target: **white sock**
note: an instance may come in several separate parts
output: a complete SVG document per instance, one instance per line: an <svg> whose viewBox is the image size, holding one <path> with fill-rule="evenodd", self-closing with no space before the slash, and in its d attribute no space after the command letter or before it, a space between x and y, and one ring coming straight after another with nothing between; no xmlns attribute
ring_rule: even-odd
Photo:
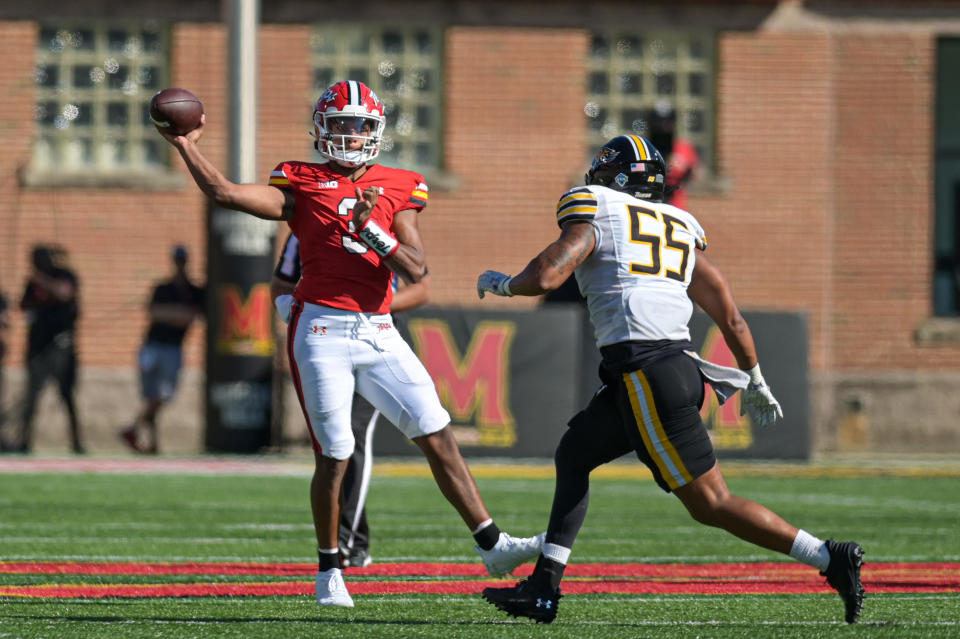
<svg viewBox="0 0 960 639"><path fill-rule="evenodd" d="M566 565L569 559L571 553L571 549L550 543L545 543L541 551L543 556L559 563Z"/></svg>
<svg viewBox="0 0 960 639"><path fill-rule="evenodd" d="M803 530L799 530L791 548L789 555L801 562L816 568L822 572L826 570L829 564L830 558L825 542L811 535Z"/></svg>

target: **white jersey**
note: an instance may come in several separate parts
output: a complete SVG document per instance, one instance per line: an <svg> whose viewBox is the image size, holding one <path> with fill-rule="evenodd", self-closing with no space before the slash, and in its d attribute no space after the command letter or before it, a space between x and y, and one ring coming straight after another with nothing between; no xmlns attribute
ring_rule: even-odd
<svg viewBox="0 0 960 639"><path fill-rule="evenodd" d="M581 293L586 297L597 343L600 347L627 341L690 340L688 324L694 306L686 293L695 265L695 248L706 249L706 236L700 224L689 212L664 203L648 202L603 186L591 186L573 188L562 196L557 207L557 219L560 226L573 221L587 221L594 226L596 245L592 253L575 272Z"/></svg>

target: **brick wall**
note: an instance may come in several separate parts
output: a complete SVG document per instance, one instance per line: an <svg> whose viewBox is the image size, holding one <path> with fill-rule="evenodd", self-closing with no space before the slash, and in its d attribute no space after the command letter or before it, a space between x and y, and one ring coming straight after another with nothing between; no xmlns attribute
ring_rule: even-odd
<svg viewBox="0 0 960 639"><path fill-rule="evenodd" d="M689 203L708 231L710 258L726 272L744 308L805 311L809 319L817 428L828 440L841 409L836 393L850 373L848 387L869 395L870 371L924 371L932 376L956 374L960 365L960 345L916 346L913 335L931 309L933 33L844 30L775 33L763 29L723 32L718 39L717 164L721 187L694 192ZM515 272L559 233L552 214L557 197L582 175L588 155L583 114L587 32L580 30L493 26L449 26L444 60L445 180L435 181L421 224L432 277L433 304L476 305L475 276L486 268ZM144 305L152 283L169 272L169 246L180 241L192 248L191 274L204 278L204 201L177 159L172 170L182 177L182 187L166 191L21 188L17 172L28 163L33 132L33 22L0 21L0 285L15 302L25 282L30 245L51 240L67 246L82 283L81 356L84 367L116 370L132 378L134 358L145 324ZM309 58L309 26L270 24L260 27L259 180L280 160L310 157L310 109L314 99ZM216 22L174 25L172 84L189 88L203 99L209 121L201 146L218 167L226 168L226 31ZM21 314L14 311L9 366L20 367L25 332ZM187 367L202 367L204 331L192 330L187 344ZM484 300L484 307L530 308L536 300ZM923 395L922 385L910 387L906 404Z"/></svg>

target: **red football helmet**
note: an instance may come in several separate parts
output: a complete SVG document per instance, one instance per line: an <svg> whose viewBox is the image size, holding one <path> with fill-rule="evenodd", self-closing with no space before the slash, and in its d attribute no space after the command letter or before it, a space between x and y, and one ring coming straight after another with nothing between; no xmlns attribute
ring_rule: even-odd
<svg viewBox="0 0 960 639"><path fill-rule="evenodd" d="M322 156L349 168L357 167L377 157L379 153L385 122L383 103L371 89L360 81L341 81L330 86L317 101L313 116L316 132L315 146ZM352 148L351 140L362 140L361 148Z"/></svg>

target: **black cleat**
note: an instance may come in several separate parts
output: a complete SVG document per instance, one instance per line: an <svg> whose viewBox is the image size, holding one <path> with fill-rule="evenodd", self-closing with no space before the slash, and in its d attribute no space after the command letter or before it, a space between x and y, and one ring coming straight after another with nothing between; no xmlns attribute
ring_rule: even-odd
<svg viewBox="0 0 960 639"><path fill-rule="evenodd" d="M483 598L501 610L516 618L521 616L533 619L539 623L550 623L556 618L558 607L558 602L562 595L559 589L553 590L548 587L540 589L536 588L529 580L522 580L515 587L499 588L486 587L482 592Z"/></svg>
<svg viewBox="0 0 960 639"><path fill-rule="evenodd" d="M827 569L819 574L826 577L829 585L838 591L845 606L845 619L847 623L851 624L856 622L861 613L865 591L861 582L861 569L864 551L860 545L854 542L837 542L831 539L825 542L830 556L830 561Z"/></svg>

